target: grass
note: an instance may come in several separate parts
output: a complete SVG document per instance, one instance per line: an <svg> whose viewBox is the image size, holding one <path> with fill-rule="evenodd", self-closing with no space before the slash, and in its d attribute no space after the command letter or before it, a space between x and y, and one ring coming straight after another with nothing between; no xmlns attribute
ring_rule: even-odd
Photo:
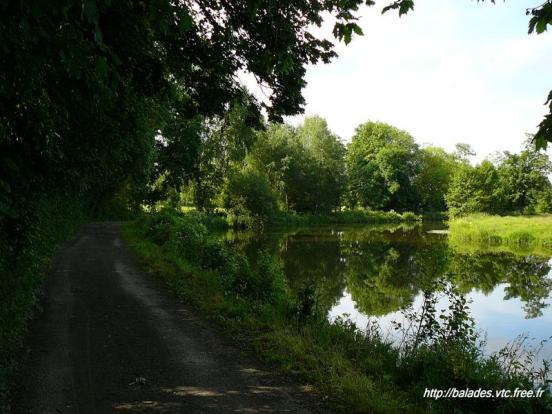
<svg viewBox="0 0 552 414"><path fill-rule="evenodd" d="M438 332L445 333L431 342L415 340L401 349L383 339L377 328L362 332L349 322L341 321L331 324L316 308L313 293L307 288L297 293L291 292L278 262L271 256L261 253L255 264L251 263L241 253L231 250L211 236L200 220L165 211L124 226L122 230L127 241L148 268L159 277L181 298L224 327L227 333L247 349L255 352L281 370L313 385L319 393L330 396L331 404L335 412L374 413L398 413L498 412L505 413L530 412L546 412L551 396L547 393L543 399L507 400L446 399L434 400L423 398L425 388L457 388L512 389L516 387L529 389L536 385L529 374L519 372L494 357L487 357L472 339L458 334L458 326L465 326L465 321L452 320L456 335L452 337L446 327L440 326ZM459 314L464 315L462 305Z"/></svg>
<svg viewBox="0 0 552 414"><path fill-rule="evenodd" d="M452 244L458 246L469 244L485 248L499 248L530 252L534 252L543 254L552 253L552 215L524 216L497 216L478 214L450 220L449 225L449 239Z"/></svg>
<svg viewBox="0 0 552 414"><path fill-rule="evenodd" d="M365 210L348 210L337 212L317 215L305 213L299 214L282 212L277 215L270 224L276 227L287 227L310 226L341 224L379 224L396 223L417 222L421 221L421 217L413 213L407 212L401 214L393 211L386 212Z"/></svg>

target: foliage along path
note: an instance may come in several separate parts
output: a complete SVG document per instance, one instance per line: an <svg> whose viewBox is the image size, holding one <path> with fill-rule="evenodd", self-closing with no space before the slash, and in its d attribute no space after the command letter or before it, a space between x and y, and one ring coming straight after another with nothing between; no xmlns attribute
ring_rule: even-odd
<svg viewBox="0 0 552 414"><path fill-rule="evenodd" d="M155 279L141 271L121 239L116 224L98 223L85 226L76 237L65 245L55 259L53 271L47 283L44 311L33 324L30 335L31 353L16 391L15 412L58 413L133 413L137 412L186 413L267 412L306 413L323 412L319 399L305 387L301 387L271 373L258 362L244 356L224 339L223 334L207 324L161 286Z"/></svg>

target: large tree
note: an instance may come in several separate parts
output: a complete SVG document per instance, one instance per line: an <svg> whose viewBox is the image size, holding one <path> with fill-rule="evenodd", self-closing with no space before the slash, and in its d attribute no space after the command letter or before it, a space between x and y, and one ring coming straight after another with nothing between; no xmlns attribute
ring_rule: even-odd
<svg viewBox="0 0 552 414"><path fill-rule="evenodd" d="M477 212L498 213L501 209L501 204L498 192L499 188L499 177L495 166L489 160L485 160L474 167L467 163L459 166L455 172L451 181L449 189L446 195L446 200L451 216L457 216Z"/></svg>
<svg viewBox="0 0 552 414"><path fill-rule="evenodd" d="M475 166L465 163L460 165L453 176L446 199L451 215L456 216L475 212L496 213L503 214L510 213L523 214L546 213L552 211L552 185L548 177L552 169L552 165L547 155L538 152L535 148L532 137L528 138L526 148L519 154L504 152L497 157L494 164L487 160Z"/></svg>
<svg viewBox="0 0 552 414"><path fill-rule="evenodd" d="M344 163L345 149L339 138L329 131L326 121L319 117L308 117L302 125L297 128L283 124L270 124L266 131L260 132L257 142L250 155L249 162L253 168L268 177L274 190L279 194L281 206L285 209L299 212L326 213L334 210L340 206L341 197L345 184L345 173Z"/></svg>
<svg viewBox="0 0 552 414"><path fill-rule="evenodd" d="M238 73L248 70L270 91L269 102L264 105L271 119L280 120L282 116L302 111L304 100L301 94L306 65L330 61L335 55L333 41L312 34L309 27L322 24L323 16L335 17L334 36L348 42L353 33L361 34L354 14L364 0L294 1L254 1L204 0L169 2L162 0L142 1L84 0L80 2L53 1L7 2L0 4L0 122L0 227L18 229L24 214L32 212L33 201L53 191L84 199L91 209L124 187L139 188L149 177L154 166L155 136L164 132L172 155L162 160L169 163L184 158L184 164L193 164L186 158L196 153L199 143L193 131L196 116L207 117L224 113L242 92ZM171 140L176 133L182 133L189 141Z"/></svg>
<svg viewBox="0 0 552 414"><path fill-rule="evenodd" d="M552 208L552 185L548 177L552 170L552 164L546 154L539 153L531 142L531 137L524 150L519 154L505 152L499 157L498 173L500 181L499 193L502 204L502 210L509 212L524 213L542 213L549 212Z"/></svg>
<svg viewBox="0 0 552 414"><path fill-rule="evenodd" d="M329 130L326 120L317 116L307 117L297 131L298 137L300 141L313 158L314 162L309 168L313 169L317 178L314 184L313 192L316 193L315 204L311 209L318 212L328 212L340 207L342 194L345 188L346 183L345 170L345 156L346 152L345 147L337 136Z"/></svg>
<svg viewBox="0 0 552 414"><path fill-rule="evenodd" d="M427 147L421 149L419 153L420 161L420 170L414 181L415 190L418 194L420 210L428 212L445 211L446 207L445 197L453 175L459 163L458 159L453 155L438 147Z"/></svg>
<svg viewBox="0 0 552 414"><path fill-rule="evenodd" d="M406 132L381 122L367 122L358 127L348 147L347 160L347 170L349 182L349 201L352 206L358 205L364 207L381 210L394 209L400 211L414 210L418 205L418 196L415 190L414 181L420 169L419 149L413 138Z"/></svg>

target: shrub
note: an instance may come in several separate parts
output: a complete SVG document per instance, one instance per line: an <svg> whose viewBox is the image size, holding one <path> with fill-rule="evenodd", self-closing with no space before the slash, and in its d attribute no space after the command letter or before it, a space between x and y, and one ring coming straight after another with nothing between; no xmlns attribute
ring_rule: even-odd
<svg viewBox="0 0 552 414"><path fill-rule="evenodd" d="M267 178L263 175L257 172L250 170L245 170L232 175L229 179L226 185L223 196L224 206L236 217L245 217L249 216L262 223L272 220L277 211L277 200L276 195L273 191Z"/></svg>

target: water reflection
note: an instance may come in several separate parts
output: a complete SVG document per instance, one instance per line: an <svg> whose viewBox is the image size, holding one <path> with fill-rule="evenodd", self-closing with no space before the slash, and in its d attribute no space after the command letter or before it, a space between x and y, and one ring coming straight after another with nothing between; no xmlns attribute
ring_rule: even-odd
<svg viewBox="0 0 552 414"><path fill-rule="evenodd" d="M291 288L298 291L308 286L314 289L318 309L333 318L345 313L363 329L371 318L376 318L383 328L392 331L391 322L400 320L403 309L421 307L424 295L440 293L435 291L448 284L470 301L469 307L477 329L486 332L490 348L497 348L524 332L537 339L544 339L552 335L552 314L549 307L552 284L550 257L510 252L474 251L450 246L445 234L429 234L422 226L413 227L368 227L326 228L274 231L257 234L229 233L225 235L228 242L243 250L253 259L260 248L270 252L280 259ZM446 297L439 301L438 306L447 307Z"/></svg>

